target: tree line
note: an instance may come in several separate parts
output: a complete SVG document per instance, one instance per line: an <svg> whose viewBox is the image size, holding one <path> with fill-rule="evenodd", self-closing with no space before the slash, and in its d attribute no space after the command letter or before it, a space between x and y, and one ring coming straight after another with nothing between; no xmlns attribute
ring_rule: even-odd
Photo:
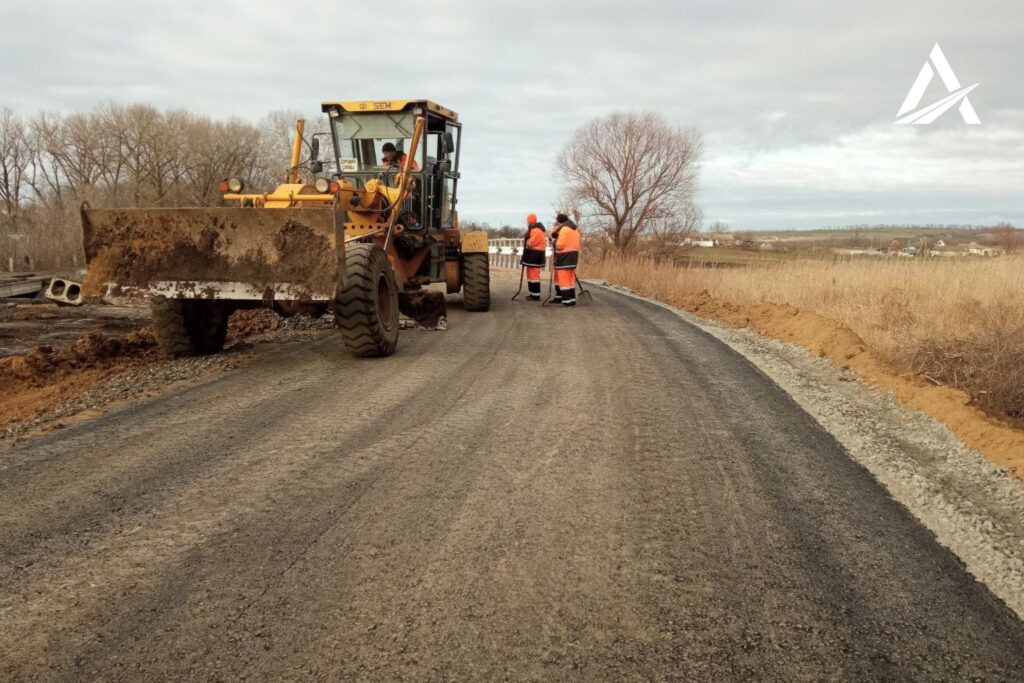
<svg viewBox="0 0 1024 683"><path fill-rule="evenodd" d="M220 205L219 181L234 174L245 179L249 187L269 189L286 176L295 112L274 112L256 124L236 118L222 120L181 110L161 111L149 105L108 103L87 111L63 114L46 112L24 117L7 108L0 108L0 270L8 268L10 257L16 257L18 269L83 266L78 209L82 202L105 207L155 207ZM696 198L702 143L699 131L676 126L652 112L618 112L587 122L572 135L558 157L555 170L563 185L562 210L576 218L601 252L654 251L660 254L683 245L686 238L700 229L702 219ZM307 131L316 132L327 125L322 116L312 116ZM521 233L521 227L489 229L496 237Z"/></svg>
<svg viewBox="0 0 1024 683"><path fill-rule="evenodd" d="M42 268L82 265L80 232L77 211L83 200L95 206L122 207L220 205L219 182L230 175L242 176L251 188L271 187L285 178L289 161L290 141L297 112L272 112L256 124L235 118L224 120L180 110L162 111L148 105L110 103L88 111L65 114L46 112L24 117L3 106L0 113L0 271L9 268L9 258L16 255L22 268L30 264ZM315 130L318 116L310 122Z"/></svg>

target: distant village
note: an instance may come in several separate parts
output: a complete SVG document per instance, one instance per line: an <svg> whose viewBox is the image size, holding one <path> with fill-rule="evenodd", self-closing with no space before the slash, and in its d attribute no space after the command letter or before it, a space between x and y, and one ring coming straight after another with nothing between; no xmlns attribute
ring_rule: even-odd
<svg viewBox="0 0 1024 683"><path fill-rule="evenodd" d="M681 231L671 234L638 236L633 243L637 249L653 249L664 254L671 252L678 258L711 262L740 260L745 261L759 254L769 258L784 258L788 256L826 256L972 258L993 258L1015 253L1024 253L1024 231L1006 223L988 227L948 226L871 226L816 230L732 231L725 223L717 222L698 232ZM493 228L486 224L467 223L467 228L487 230L496 254L501 248L513 253L522 240L522 229L511 226ZM588 237L595 248L610 248L610 236L590 233Z"/></svg>
<svg viewBox="0 0 1024 683"><path fill-rule="evenodd" d="M1006 222L988 228L918 229L902 227L791 232L787 231L769 232L713 230L684 239L682 245L692 248L720 248L770 252L811 252L850 256L891 257L930 257L945 258L974 257L989 258L998 257L1024 250L1024 230L1018 229Z"/></svg>
<svg viewBox="0 0 1024 683"><path fill-rule="evenodd" d="M913 257L921 256L953 258L974 256L981 257L996 257L1005 255L1008 250L1004 247L969 240L963 241L947 238L932 239L927 237L896 237L886 240L874 239L882 244L878 246L848 247L831 246L809 243L819 241L769 235L749 237L724 233L683 239L683 246L702 248L716 247L768 251L801 251L826 249L836 255L861 256L890 256Z"/></svg>

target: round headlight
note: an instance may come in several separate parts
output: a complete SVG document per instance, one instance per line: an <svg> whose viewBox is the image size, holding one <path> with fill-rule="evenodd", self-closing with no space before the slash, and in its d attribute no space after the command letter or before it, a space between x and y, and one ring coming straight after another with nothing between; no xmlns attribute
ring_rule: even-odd
<svg viewBox="0 0 1024 683"><path fill-rule="evenodd" d="M232 177L227 180L228 189L233 193L240 193L244 188L244 183L240 178Z"/></svg>
<svg viewBox="0 0 1024 683"><path fill-rule="evenodd" d="M315 180L314 187L318 193L325 194L329 192L330 188L330 181L326 178L320 177Z"/></svg>

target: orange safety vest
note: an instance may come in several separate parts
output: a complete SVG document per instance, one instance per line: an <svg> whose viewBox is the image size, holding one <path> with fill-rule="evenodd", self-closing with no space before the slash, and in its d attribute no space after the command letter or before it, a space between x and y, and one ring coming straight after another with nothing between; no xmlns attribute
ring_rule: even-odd
<svg viewBox="0 0 1024 683"><path fill-rule="evenodd" d="M522 266L535 267L544 267L546 258L546 246L547 242L544 229L540 227L532 226L528 228L528 235L525 242L523 254L520 262Z"/></svg>
<svg viewBox="0 0 1024 683"><path fill-rule="evenodd" d="M404 164L408 154L402 153L401 155L390 161L382 160L382 166L396 166L400 168L404 167ZM415 159L412 159L411 170L419 170L419 166Z"/></svg>
<svg viewBox="0 0 1024 683"><path fill-rule="evenodd" d="M561 226L558 231L558 235L555 246L555 269L573 269L577 268L580 248L580 233L574 222L570 221Z"/></svg>

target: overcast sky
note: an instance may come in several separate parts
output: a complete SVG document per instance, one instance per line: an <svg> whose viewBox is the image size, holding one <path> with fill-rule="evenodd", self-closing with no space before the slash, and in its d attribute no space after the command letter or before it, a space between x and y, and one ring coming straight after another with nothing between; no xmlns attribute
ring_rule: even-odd
<svg viewBox="0 0 1024 683"><path fill-rule="evenodd" d="M0 0L0 103L21 112L84 109L112 99L256 120L272 109L317 111L322 100L430 98L459 112L464 125L460 212L463 218L520 224L527 211L550 214L558 193L553 159L576 126L617 109L651 109L677 124L700 128L707 142L699 197L707 222L721 220L743 229L887 223L1024 224L1024 4L1021 0L880 2L659 1L602 3L597 1L488 3L483 0L289 3L175 0L158 2ZM981 84L969 95L982 125L966 126L954 108L930 126L894 126L897 111L936 41L940 45L962 85ZM948 94L937 77L921 102L925 105Z"/></svg>

